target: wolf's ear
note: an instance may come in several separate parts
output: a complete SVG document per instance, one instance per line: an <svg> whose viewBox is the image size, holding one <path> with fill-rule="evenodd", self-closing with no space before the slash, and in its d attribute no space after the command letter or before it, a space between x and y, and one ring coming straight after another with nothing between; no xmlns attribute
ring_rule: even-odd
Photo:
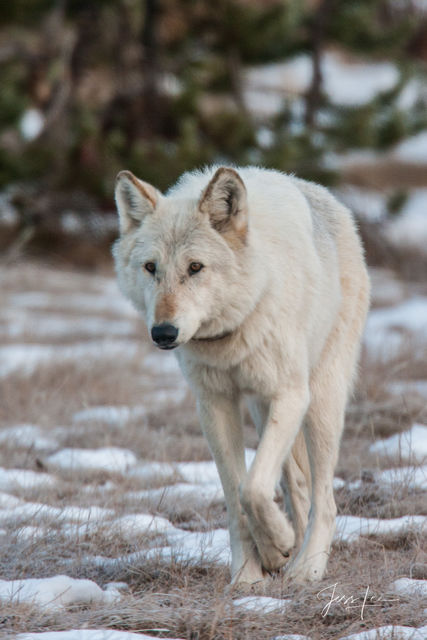
<svg viewBox="0 0 427 640"><path fill-rule="evenodd" d="M160 193L151 185L136 178L130 171L121 171L118 175L116 180L115 197L120 223L120 231L122 235L135 229L139 226L146 215L153 213L159 201Z"/></svg>
<svg viewBox="0 0 427 640"><path fill-rule="evenodd" d="M212 226L220 232L233 228L240 234L245 234L247 226L247 194L245 186L240 176L233 168L221 167L217 171L202 194L199 204L200 211L209 215Z"/></svg>

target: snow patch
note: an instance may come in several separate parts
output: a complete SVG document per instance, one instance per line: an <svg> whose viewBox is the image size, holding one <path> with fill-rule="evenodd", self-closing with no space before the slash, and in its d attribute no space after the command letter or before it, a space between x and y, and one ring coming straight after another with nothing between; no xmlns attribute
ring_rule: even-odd
<svg viewBox="0 0 427 640"><path fill-rule="evenodd" d="M106 335L125 337L135 333L135 324L128 320L110 320L103 318L91 316L69 317L56 314L38 313L33 313L20 309L2 311L2 320L7 323L2 329L3 334L14 338L27 335L33 338L70 338L81 334L93 337L102 337Z"/></svg>
<svg viewBox="0 0 427 640"><path fill-rule="evenodd" d="M216 465L214 461L202 461L200 462L172 462L168 463L154 462L144 462L139 464L130 470L130 474L148 482L156 478L161 478L168 481L178 474L182 479L191 484L215 485L221 490L221 484ZM245 453L246 467L250 467L257 451L250 449L246 449Z"/></svg>
<svg viewBox="0 0 427 640"><path fill-rule="evenodd" d="M55 478L51 474L45 473L40 473L29 470L19 469L6 469L0 467L0 490L7 491L17 489L24 489L26 490L40 488L49 488L55 485Z"/></svg>
<svg viewBox="0 0 427 640"><path fill-rule="evenodd" d="M11 522L15 523L22 521L31 520L31 522L42 522L48 520L53 521L60 517L61 510L55 507L40 503L20 501L20 503L12 508L9 508L0 510L0 523Z"/></svg>
<svg viewBox="0 0 427 640"><path fill-rule="evenodd" d="M334 191L335 195L352 211L360 217L374 223L382 221L386 217L387 213L386 199L383 192L359 188L352 186L345 186Z"/></svg>
<svg viewBox="0 0 427 640"><path fill-rule="evenodd" d="M27 520L42 522L46 521L80 523L94 523L114 515L114 511L96 506L87 507L75 506L56 507L41 503L32 502L16 499L18 501L9 502L9 507L7 504L8 500L4 501L5 506L0 509L0 522Z"/></svg>
<svg viewBox="0 0 427 640"><path fill-rule="evenodd" d="M153 353L146 356L143 362L143 368L153 373L161 375L173 375L182 376L178 363L174 355L164 352L162 353Z"/></svg>
<svg viewBox="0 0 427 640"><path fill-rule="evenodd" d="M425 640L427 632L427 626L420 628L409 627L396 625L388 625L366 631L364 631L340 638L340 640Z"/></svg>
<svg viewBox="0 0 427 640"><path fill-rule="evenodd" d="M102 422L114 427L124 427L131 419L142 419L146 417L147 413L145 407L141 406L130 407L128 406L112 406L105 405L101 406L90 407L75 413L72 418L74 423L87 422L95 421L96 422Z"/></svg>
<svg viewBox="0 0 427 640"><path fill-rule="evenodd" d="M23 375L30 375L41 365L54 361L62 363L73 361L77 362L80 367L85 368L92 367L94 362L108 359L117 360L118 358L122 361L132 359L138 352L138 342L133 340L110 340L106 341L90 341L68 345L13 344L0 347L0 378L17 372Z"/></svg>
<svg viewBox="0 0 427 640"><path fill-rule="evenodd" d="M368 319L368 327L372 332L379 331L390 330L396 328L405 329L409 331L424 331L427 327L427 298L419 297L415 297L406 301L399 305L383 309L377 309L372 311Z"/></svg>
<svg viewBox="0 0 427 640"><path fill-rule="evenodd" d="M336 528L334 540L339 541L352 542L364 535L374 535L401 534L413 530L421 532L427 530L427 516L417 516L407 515L399 518L391 519L366 518L356 516L345 515L336 517Z"/></svg>
<svg viewBox="0 0 427 640"><path fill-rule="evenodd" d="M381 485L399 487L404 487L410 489L423 490L427 490L427 465L419 466L420 467L409 466L387 469L375 473L374 476L376 482Z"/></svg>
<svg viewBox="0 0 427 640"><path fill-rule="evenodd" d="M378 267L376 268L371 267L369 271L372 287L372 298L377 307L385 307L399 304L404 300L406 293L406 288L403 282L396 279L396 277L392 272L387 269Z"/></svg>
<svg viewBox="0 0 427 640"><path fill-rule="evenodd" d="M427 243L427 189L414 189L400 211L398 215L387 221L385 229L386 236L390 242L397 246L406 246L426 251ZM427 162L427 149L426 151L426 164ZM426 135L426 146L427 144L427 133Z"/></svg>
<svg viewBox="0 0 427 640"><path fill-rule="evenodd" d="M97 584L90 580L74 579L64 575L60 575L48 578L15 580L10 581L0 580L0 600L18 604L24 602L51 609L58 609L70 605L94 603L110 603L116 598L110 592L102 590Z"/></svg>
<svg viewBox="0 0 427 640"><path fill-rule="evenodd" d="M158 532L166 536L169 542L168 546L159 546L146 550L142 550L115 558L109 558L102 556L89 556L85 558L86 563L107 568L116 568L123 565L128 566L146 565L147 561L153 560L157 563L165 564L178 563L195 566L203 566L214 564L221 566L229 566L231 555L229 544L229 532L225 529L218 529L205 532L190 532L175 528L167 520L160 527ZM148 518L153 522L154 516L146 516L148 525ZM141 533L145 532L141 526ZM132 527L130 531L136 531ZM143 525L147 524L143 521Z"/></svg>
<svg viewBox="0 0 427 640"><path fill-rule="evenodd" d="M30 525L26 526L22 526L15 531L17 539L21 541L24 540L36 540L46 538L47 534L46 530L41 527L37 527Z"/></svg>
<svg viewBox="0 0 427 640"><path fill-rule="evenodd" d="M406 578L401 578L391 583L391 589L397 593L403 595L419 597L427 597L427 580L414 579Z"/></svg>
<svg viewBox="0 0 427 640"><path fill-rule="evenodd" d="M180 387L150 390L147 394L146 397L147 402L153 407L157 407L164 404L173 405L180 405L187 396L189 390L187 385L182 378L183 386Z"/></svg>
<svg viewBox="0 0 427 640"><path fill-rule="evenodd" d="M116 473L125 472L137 462L137 458L133 452L129 450L117 447L105 447L107 448L91 449L65 448L50 456L46 459L48 464L65 470L103 470Z"/></svg>
<svg viewBox="0 0 427 640"><path fill-rule="evenodd" d="M421 297L415 297L398 305L383 309L374 309L368 316L364 334L364 342L371 354L376 357L386 360L396 355L399 350L405 343L425 343L425 338L427 334L427 298Z"/></svg>
<svg viewBox="0 0 427 640"><path fill-rule="evenodd" d="M276 636L272 639L275 640L309 640L311 639L307 636L299 634L286 634L284 635Z"/></svg>
<svg viewBox="0 0 427 640"><path fill-rule="evenodd" d="M206 461L202 462L189 462L175 463L176 469L183 479L190 483L197 484L216 484L221 486L220 480L215 462L213 461ZM245 449L245 457L246 467L249 469L256 455L256 451L252 449Z"/></svg>
<svg viewBox="0 0 427 640"><path fill-rule="evenodd" d="M58 444L53 438L46 437L38 426L31 424L21 424L1 429L0 432L0 444L7 444L10 446L16 446L32 448L36 450L51 450L57 448Z"/></svg>
<svg viewBox="0 0 427 640"><path fill-rule="evenodd" d="M136 477L148 483L157 478L163 479L164 481L172 479L177 473L173 463L149 462L142 462L130 469L129 474L131 476Z"/></svg>
<svg viewBox="0 0 427 640"><path fill-rule="evenodd" d="M269 613L284 612L292 601L289 599L280 599L262 596L248 596L237 599L233 601L234 606L247 611L254 612L262 614Z"/></svg>
<svg viewBox="0 0 427 640"><path fill-rule="evenodd" d="M346 485L346 483L342 478L338 477L334 477L333 482L333 486L334 490L338 490L342 488Z"/></svg>
<svg viewBox="0 0 427 640"><path fill-rule="evenodd" d="M193 484L216 484L221 487L220 480L215 462L211 461L204 461L200 462L187 462L175 463L175 467L181 477L186 481Z"/></svg>
<svg viewBox="0 0 427 640"><path fill-rule="evenodd" d="M149 534L154 535L158 535L171 534L177 531L181 533L181 530L177 529L165 518L158 516L154 516L150 514L130 514L114 520L109 526L109 532L119 535L128 540L134 540L136 537Z"/></svg>
<svg viewBox="0 0 427 640"><path fill-rule="evenodd" d="M126 497L135 500L148 500L158 506L167 502L178 503L180 499L188 500L189 499L198 505L212 503L218 503L224 501L224 495L222 490L216 482L211 484L207 483L202 485L198 484L177 483L172 485L164 486L159 488L132 492L127 492Z"/></svg>
<svg viewBox="0 0 427 640"><path fill-rule="evenodd" d="M402 433L398 433L386 439L377 441L369 447L369 451L382 457L397 457L403 460L408 460L414 462L422 462L427 456L427 426L420 424L414 424L411 429Z"/></svg>
<svg viewBox="0 0 427 640"><path fill-rule="evenodd" d="M22 500L21 500L15 496L8 494L9 493L0 492L0 509L6 509L13 508L17 506L22 503Z"/></svg>
<svg viewBox="0 0 427 640"><path fill-rule="evenodd" d="M114 515L114 510L109 509L97 506L84 507L71 505L61 508L61 510L59 519L69 522L83 523L98 522L111 517Z"/></svg>
<svg viewBox="0 0 427 640"><path fill-rule="evenodd" d="M411 137L406 139L394 147L392 155L396 160L413 164L427 164L427 131L423 131Z"/></svg>
<svg viewBox="0 0 427 640"><path fill-rule="evenodd" d="M427 399L427 380L403 380L399 381L394 381L387 384L386 387L387 391L392 394L401 396L412 395L416 394L423 397Z"/></svg>
<svg viewBox="0 0 427 640"><path fill-rule="evenodd" d="M153 548L145 554L145 559L153 559L160 562L165 563L175 562L189 564L196 566L202 566L213 563L222 566L228 566L230 562L231 556L229 545L229 534L227 530L223 529L218 529L205 532L188 532L177 529L167 535L171 546Z"/></svg>

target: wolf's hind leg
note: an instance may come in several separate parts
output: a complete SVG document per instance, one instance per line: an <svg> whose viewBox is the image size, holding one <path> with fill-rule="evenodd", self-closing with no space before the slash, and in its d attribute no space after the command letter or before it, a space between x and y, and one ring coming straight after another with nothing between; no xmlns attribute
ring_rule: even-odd
<svg viewBox="0 0 427 640"><path fill-rule="evenodd" d="M301 548L307 526L310 506L311 483L310 468L307 450L303 432L300 430L297 435L291 452L285 462L281 482L281 486L284 492L286 505L287 509L290 514L294 528L295 536L295 546L297 551Z"/></svg>
<svg viewBox="0 0 427 640"><path fill-rule="evenodd" d="M368 303L369 287L366 274L360 284L349 278L344 282L350 293L344 302L336 324L329 337L320 360L310 379L310 389L311 399L304 426L304 431L309 457L312 482L312 495L308 526L301 550L287 570L289 576L299 582L319 580L324 574L335 528L336 506L333 491L333 482L334 472L338 457L340 440L344 424L346 402L352 385L359 349L359 344ZM353 293L349 288L352 283Z"/></svg>
<svg viewBox="0 0 427 640"><path fill-rule="evenodd" d="M322 578L326 567L335 528L336 508L333 490L333 477L338 455L340 437L344 421L344 413L346 401L346 392L337 385L337 377L334 377L334 394L331 389L320 397L314 396L306 417L304 429L309 453L312 479L312 501L307 528L301 550L288 568L288 576L299 582L314 581Z"/></svg>

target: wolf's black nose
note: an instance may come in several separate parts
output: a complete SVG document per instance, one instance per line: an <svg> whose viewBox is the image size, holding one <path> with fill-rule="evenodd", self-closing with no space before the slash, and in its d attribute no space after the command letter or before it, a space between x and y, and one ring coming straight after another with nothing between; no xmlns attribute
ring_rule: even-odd
<svg viewBox="0 0 427 640"><path fill-rule="evenodd" d="M162 346L167 346L172 344L176 339L178 335L178 329L174 326L168 323L162 323L162 324L154 326L151 331L151 335L153 340L157 345Z"/></svg>

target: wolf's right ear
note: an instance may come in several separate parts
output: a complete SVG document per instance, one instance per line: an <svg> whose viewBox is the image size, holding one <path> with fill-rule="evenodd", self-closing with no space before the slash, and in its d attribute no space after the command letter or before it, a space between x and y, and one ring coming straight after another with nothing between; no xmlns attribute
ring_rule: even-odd
<svg viewBox="0 0 427 640"><path fill-rule="evenodd" d="M122 235L134 230L140 225L146 215L154 213L160 197L160 193L151 185L138 179L129 171L124 170L119 173L116 180L115 198L119 216L120 226L120 232Z"/></svg>
<svg viewBox="0 0 427 640"><path fill-rule="evenodd" d="M247 227L247 194L246 189L241 177L236 170L226 167L220 167L216 172L202 194L199 203L199 208L202 213L207 213L214 228L221 233L227 232L225 231L232 229L236 232L244 239Z"/></svg>

